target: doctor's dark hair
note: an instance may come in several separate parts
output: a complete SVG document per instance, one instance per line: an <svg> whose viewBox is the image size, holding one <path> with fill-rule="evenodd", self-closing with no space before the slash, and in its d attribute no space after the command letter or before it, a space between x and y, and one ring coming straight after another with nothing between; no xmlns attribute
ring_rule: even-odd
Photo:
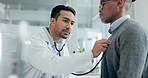
<svg viewBox="0 0 148 78"><path fill-rule="evenodd" d="M60 14L61 9L62 10L72 12L75 17L76 13L74 9L72 7L63 5L58 5L56 6L52 9L52 10L50 18L56 18L57 19Z"/></svg>

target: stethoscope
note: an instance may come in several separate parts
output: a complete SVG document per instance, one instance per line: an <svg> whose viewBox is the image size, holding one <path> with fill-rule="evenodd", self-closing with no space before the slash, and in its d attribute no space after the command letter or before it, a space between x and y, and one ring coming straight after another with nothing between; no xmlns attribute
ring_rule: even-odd
<svg viewBox="0 0 148 78"><path fill-rule="evenodd" d="M96 64L93 68L88 71L84 73L70 73L77 76L79 76L86 75L92 72L98 65L101 61L105 55L105 52L104 52L101 58Z"/></svg>
<svg viewBox="0 0 148 78"><path fill-rule="evenodd" d="M77 76L80 76L88 74L92 72L98 65L103 58L105 54L105 52L104 52L101 58L93 68L87 72L83 73L70 73ZM59 48L58 50L56 43L57 42L54 42L54 46L56 50L56 52L57 50L60 57L61 55L61 53L60 52L64 49L62 48L66 45L64 43L63 45L60 50Z"/></svg>
<svg viewBox="0 0 148 78"><path fill-rule="evenodd" d="M54 42L54 46L56 50L56 52L57 50L60 57L61 55L61 53L60 53L63 49L64 45L65 47L65 42L62 46L61 49L58 49L56 43L57 42Z"/></svg>
<svg viewBox="0 0 148 78"><path fill-rule="evenodd" d="M103 58L105 54L105 52L104 52L101 58L92 69L87 72L83 73L70 73L77 76L80 76L85 75L90 73L96 68ZM65 42L62 46L61 49L58 49L56 43L57 42L54 42L54 46L56 50L57 52L58 50L58 55L61 56L61 50L62 52L64 45L65 47Z"/></svg>

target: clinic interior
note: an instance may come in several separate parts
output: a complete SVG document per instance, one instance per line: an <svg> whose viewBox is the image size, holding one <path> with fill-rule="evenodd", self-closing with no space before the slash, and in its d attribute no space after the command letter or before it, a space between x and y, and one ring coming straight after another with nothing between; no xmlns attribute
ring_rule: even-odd
<svg viewBox="0 0 148 78"><path fill-rule="evenodd" d="M110 34L108 32L108 28L109 28L108 24L103 24L100 20L98 15L99 9L99 0L0 0L0 69L4 69L0 71L0 78L9 78L5 76L11 75L10 74L10 73L14 68L19 69L18 71L24 70L20 67L22 66L15 67L14 61L15 62L19 62L20 60L19 54L18 52L22 50L20 34L31 35L37 33L41 30L39 29L42 27L49 26L49 21L51 10L55 5L60 4L69 5L73 7L76 11L77 13L76 18L76 22L73 28L72 34L71 35L67 42L69 46L68 46L70 54L77 52L85 52L83 51L89 52L91 49L94 43L94 41L103 38L108 38ZM88 78L98 76L100 73L100 65L98 65L98 67L92 72ZM135 12L135 6L132 6L131 10L129 12L132 18L136 19ZM99 57L94 60L97 61L100 59L100 55ZM2 35L6 39L2 40ZM3 61L7 61L8 62L3 62ZM94 64L96 63L95 61ZM86 78L88 77L83 77Z"/></svg>

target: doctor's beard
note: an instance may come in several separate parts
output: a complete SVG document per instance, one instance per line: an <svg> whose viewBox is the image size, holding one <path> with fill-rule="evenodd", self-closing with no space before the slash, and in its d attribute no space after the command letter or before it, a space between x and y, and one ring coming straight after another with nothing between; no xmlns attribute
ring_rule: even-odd
<svg viewBox="0 0 148 78"><path fill-rule="evenodd" d="M69 36L71 32L71 31L67 29L63 29L59 34L60 37L64 39L67 39Z"/></svg>

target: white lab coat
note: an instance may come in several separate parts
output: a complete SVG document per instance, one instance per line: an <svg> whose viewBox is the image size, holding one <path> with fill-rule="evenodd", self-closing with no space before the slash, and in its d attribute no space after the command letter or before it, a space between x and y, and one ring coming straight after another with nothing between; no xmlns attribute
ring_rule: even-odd
<svg viewBox="0 0 148 78"><path fill-rule="evenodd" d="M43 78L41 77L43 73L47 73L51 75L58 75L69 74L73 72L82 71L82 70L91 69L93 65L92 62L92 54L91 52L77 53L73 54L69 56L67 55L69 55L67 47L68 46L64 46L63 50L64 52L64 57L60 57L52 52L52 47L49 41L49 39L48 34L46 29L44 28L40 33L32 37L25 46L25 48L22 54L22 60L23 60L25 64L24 71L25 78ZM49 42L48 46L47 43L47 42ZM63 78L67 78L65 77L60 77Z"/></svg>

